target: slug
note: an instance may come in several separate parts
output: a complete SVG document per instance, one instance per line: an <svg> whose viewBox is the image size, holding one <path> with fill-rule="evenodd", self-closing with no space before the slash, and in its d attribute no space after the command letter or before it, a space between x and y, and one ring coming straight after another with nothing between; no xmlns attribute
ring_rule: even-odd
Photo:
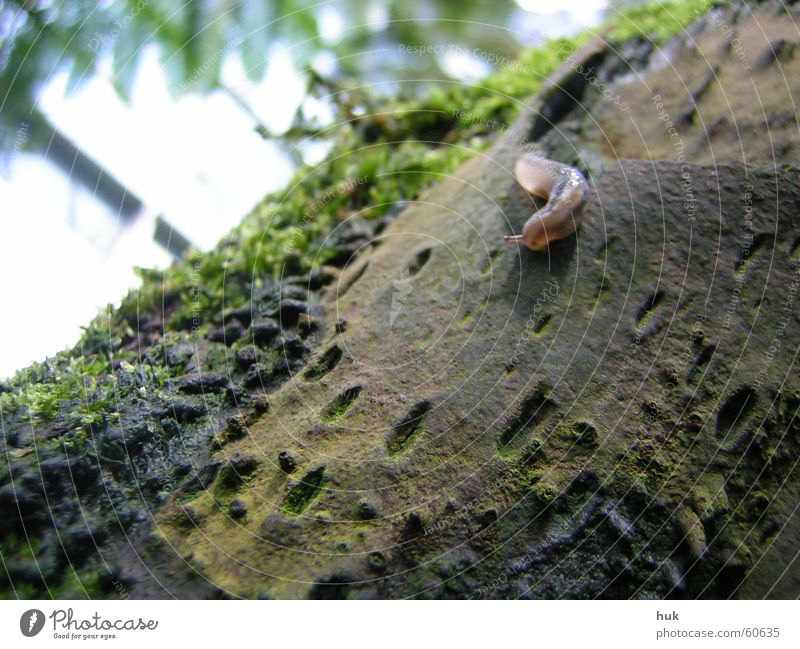
<svg viewBox="0 0 800 649"><path fill-rule="evenodd" d="M588 194L588 184L581 172L570 166L541 157L532 152L525 152L516 160L514 173L517 181L529 193L537 197L548 199L546 205L531 216L523 226L522 234L504 237L505 242L523 244L533 251L545 251L551 242L567 237L575 231L582 217Z"/></svg>

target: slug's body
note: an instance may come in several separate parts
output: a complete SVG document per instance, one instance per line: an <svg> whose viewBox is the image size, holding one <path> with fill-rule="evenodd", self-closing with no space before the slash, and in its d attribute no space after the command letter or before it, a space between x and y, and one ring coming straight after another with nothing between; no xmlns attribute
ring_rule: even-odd
<svg viewBox="0 0 800 649"><path fill-rule="evenodd" d="M582 217L588 194L588 184L581 172L570 166L540 157L531 152L525 152L517 160L515 166L515 177L522 187L531 194L540 198L547 198L548 202L542 209L534 213L526 222L520 235L504 237L505 242L523 244L533 251L544 251L552 241L567 237L575 231Z"/></svg>

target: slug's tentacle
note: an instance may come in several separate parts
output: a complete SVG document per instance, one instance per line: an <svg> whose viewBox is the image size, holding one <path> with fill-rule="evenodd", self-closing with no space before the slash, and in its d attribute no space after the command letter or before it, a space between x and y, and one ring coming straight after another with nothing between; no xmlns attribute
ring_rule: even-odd
<svg viewBox="0 0 800 649"><path fill-rule="evenodd" d="M575 231L581 218L588 195L588 183L580 171L567 165L540 157L531 152L525 152L517 160L515 166L515 177L522 187L534 196L548 199L547 204L528 219L523 228L522 234L504 237L505 242L523 244L534 251L544 251L551 242L568 236Z"/></svg>

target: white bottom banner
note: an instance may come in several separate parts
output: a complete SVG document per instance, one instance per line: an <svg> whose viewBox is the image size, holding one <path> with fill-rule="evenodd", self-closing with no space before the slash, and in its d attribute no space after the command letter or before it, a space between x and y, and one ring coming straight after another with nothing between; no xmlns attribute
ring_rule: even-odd
<svg viewBox="0 0 800 649"><path fill-rule="evenodd" d="M3 647L50 646L86 646L100 643L115 647L184 646L190 642L200 647L257 640L262 647L308 647L320 643L327 647L429 647L438 642L453 647L497 647L508 641L526 647L584 644L592 646L637 647L649 646L800 647L800 604L796 601L579 601L476 601L302 602L280 601L128 601L0 601L0 635Z"/></svg>

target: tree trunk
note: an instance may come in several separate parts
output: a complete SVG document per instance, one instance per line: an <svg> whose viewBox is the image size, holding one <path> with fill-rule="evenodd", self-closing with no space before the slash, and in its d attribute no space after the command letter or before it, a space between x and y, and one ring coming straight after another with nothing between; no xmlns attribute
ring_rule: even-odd
<svg viewBox="0 0 800 649"><path fill-rule="evenodd" d="M283 375L261 370L257 357L230 359L251 368L240 385L200 373L213 341L185 350L185 376L166 383L176 396L162 418L184 423L198 419L190 395L228 391L208 421L215 438L211 452L192 436L180 441L198 447L181 483L161 488L164 498L127 539L112 538L115 579L136 596L331 597L583 598L594 597L795 597L800 576L796 562L800 385L793 367L798 349L800 175L792 163L800 145L796 118L785 112L800 87L800 70L783 59L793 48L775 44L798 41L790 16L767 4L757 16L735 9L721 14L758 70L752 77L718 18L705 18L661 52L635 41L619 52L597 41L574 54L490 148L429 189L326 280L313 281L307 306L285 295L271 315L280 323L282 338L251 311L230 315L228 322L244 323L256 343L270 340L284 355ZM553 243L544 254L503 244L502 235L518 232L537 205L513 180L513 163L529 137L549 157L584 168L594 187L578 235ZM137 436L126 432L125 443L146 447L148 429L145 421ZM127 448L102 440L104 457ZM314 351L297 357L297 345Z"/></svg>

